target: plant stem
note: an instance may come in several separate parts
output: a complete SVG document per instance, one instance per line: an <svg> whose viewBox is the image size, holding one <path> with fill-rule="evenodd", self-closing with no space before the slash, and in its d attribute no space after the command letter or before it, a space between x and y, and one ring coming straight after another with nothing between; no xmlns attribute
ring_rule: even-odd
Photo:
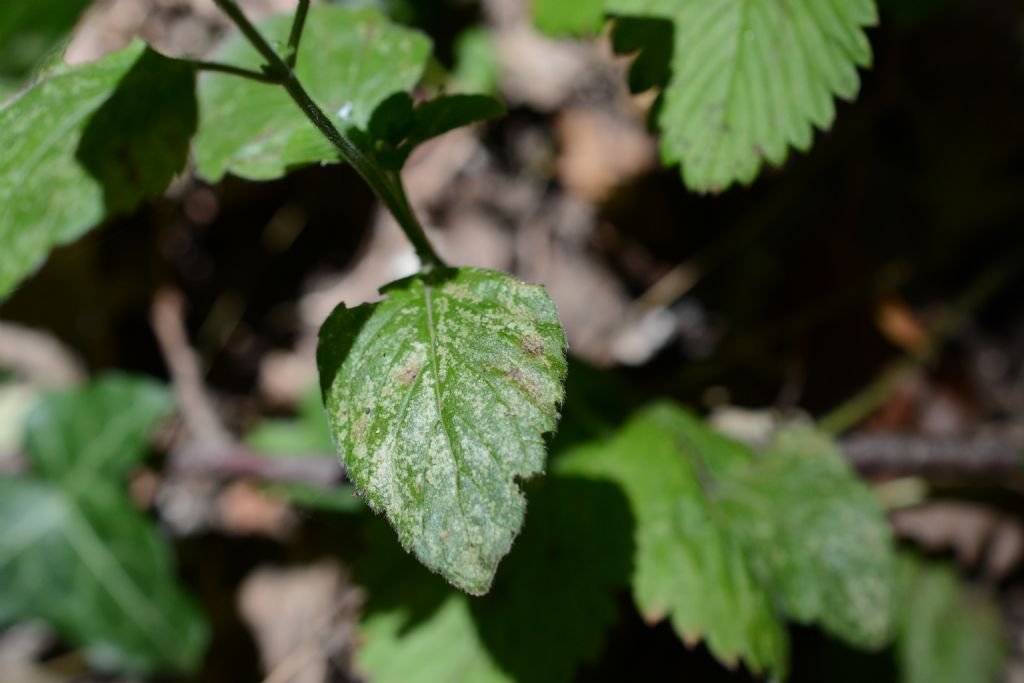
<svg viewBox="0 0 1024 683"><path fill-rule="evenodd" d="M191 60L189 63L198 70L203 71L209 71L229 74L264 83L275 84L279 84L281 80L271 75L228 64L198 60Z"/></svg>
<svg viewBox="0 0 1024 683"><path fill-rule="evenodd" d="M310 4L310 0L299 0L299 3L293 21L288 41L289 51L285 61L290 67L294 69L297 59L299 47Z"/></svg>
<svg viewBox="0 0 1024 683"><path fill-rule="evenodd" d="M297 78L291 66L269 43L243 13L234 0L214 0L217 5L232 21L267 62L264 69L267 76L282 85L306 116L337 149L344 160L351 164L369 185L392 214L407 237L413 245L425 272L445 265L434 250L406 198L399 175L390 176L372 160L368 158L338 129L323 111L312 99Z"/></svg>

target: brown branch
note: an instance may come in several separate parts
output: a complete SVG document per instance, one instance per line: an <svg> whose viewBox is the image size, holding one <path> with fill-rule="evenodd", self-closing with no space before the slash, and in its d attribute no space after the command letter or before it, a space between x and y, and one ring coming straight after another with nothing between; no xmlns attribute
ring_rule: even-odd
<svg viewBox="0 0 1024 683"><path fill-rule="evenodd" d="M199 361L197 355L189 343L185 322L184 301L180 293L175 290L165 289L156 293L151 306L151 324L163 355L174 387L182 417L192 438L200 443L225 445L235 440L223 424L205 388Z"/></svg>
<svg viewBox="0 0 1024 683"><path fill-rule="evenodd" d="M286 455L274 456L257 453L238 443L221 448L200 444L175 449L169 460L167 470L172 475L203 475L226 479L249 478L271 483L304 483L327 488L344 481L345 471L335 454Z"/></svg>

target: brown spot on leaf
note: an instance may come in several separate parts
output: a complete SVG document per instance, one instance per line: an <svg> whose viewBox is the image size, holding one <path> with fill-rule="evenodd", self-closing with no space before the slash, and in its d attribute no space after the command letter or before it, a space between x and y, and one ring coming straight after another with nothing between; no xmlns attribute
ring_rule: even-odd
<svg viewBox="0 0 1024 683"><path fill-rule="evenodd" d="M397 378L400 383L407 386L411 384L417 378L419 373L423 366L423 361L420 359L413 359L406 364L397 374Z"/></svg>
<svg viewBox="0 0 1024 683"><path fill-rule="evenodd" d="M534 356L538 356L542 354L544 350L543 340L535 334L526 334L521 340L521 345L524 351L529 355Z"/></svg>

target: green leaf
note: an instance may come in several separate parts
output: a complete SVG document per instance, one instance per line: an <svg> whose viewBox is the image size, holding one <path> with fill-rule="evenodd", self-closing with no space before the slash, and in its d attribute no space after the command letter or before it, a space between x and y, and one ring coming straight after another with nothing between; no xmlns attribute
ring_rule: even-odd
<svg viewBox="0 0 1024 683"><path fill-rule="evenodd" d="M324 411L321 393L316 386L302 396L298 406L298 416L293 419L267 419L260 422L246 436L246 441L249 446L259 451L272 455L292 454L297 455L330 453L333 449L333 442Z"/></svg>
<svg viewBox="0 0 1024 683"><path fill-rule="evenodd" d="M17 283L38 267L53 247L73 240L111 214L132 210L144 199L162 193L175 173L185 167L189 140L197 122L192 67L162 56L137 42L130 47L92 64L50 72L39 82L0 108L0 206L0 299L8 295Z"/></svg>
<svg viewBox="0 0 1024 683"><path fill-rule="evenodd" d="M500 67L493 40L489 32L481 27L470 27L458 35L453 48L455 62L451 74L452 89L461 92L493 93L497 90L500 78Z"/></svg>
<svg viewBox="0 0 1024 683"><path fill-rule="evenodd" d="M394 25L372 8L353 9L326 5L311 7L300 49L296 74L312 97L339 126L354 126L365 129L375 108L393 93L411 89L419 79L430 53L430 41L419 32ZM323 142L314 142L315 157L310 152L291 154L288 147L297 145L301 151L303 142L288 142L293 136L308 142L322 136L282 88L215 72L203 74L199 89L202 123L194 145L198 172L210 181L218 181L228 172L250 179L272 179L284 175L291 166L318 161L336 161L337 153ZM240 34L233 34L216 53L215 59L259 70L263 60ZM290 28L291 14L269 18L259 26L269 39L285 42Z"/></svg>
<svg viewBox="0 0 1024 683"><path fill-rule="evenodd" d="M753 672L768 670L784 676L788 647L785 629L778 619L769 595L761 588L740 543L716 515L709 490L713 476L749 464L752 456L745 448L709 431L698 419L670 405L658 405L645 410L629 422L610 443L583 447L557 460L558 472L607 479L621 486L630 502L636 522L633 591L638 606L647 620L655 623L668 616L675 630L689 645L703 639L716 657L733 667L741 658Z"/></svg>
<svg viewBox="0 0 1024 683"><path fill-rule="evenodd" d="M667 616L685 642L705 640L712 654L730 666L741 660L752 670L784 676L788 663L784 617L818 624L855 644L877 646L887 637L891 606L892 549L884 517L869 490L856 479L832 449L805 437L782 436L772 451L762 456L709 430L699 419L669 404L658 404L639 413L609 443L582 446L556 461L555 472L607 479L623 487L637 521L633 584L634 596L644 616L654 622Z"/></svg>
<svg viewBox="0 0 1024 683"><path fill-rule="evenodd" d="M893 612L895 561L891 536L884 514L871 490L856 479L837 447L826 437L808 426L794 425L782 429L770 451L753 466L728 478L719 487L719 506L746 547L754 569L776 597L787 617L799 622L820 624L826 631L862 649L874 649L886 644L891 634Z"/></svg>
<svg viewBox="0 0 1024 683"><path fill-rule="evenodd" d="M115 375L76 391L47 396L29 421L26 445L31 462L39 468L39 476L0 480L0 623L41 618L55 627L63 636L82 647L89 662L99 670L146 674L163 671L186 671L196 668L207 643L207 629L201 614L177 586L171 556L163 539L124 495L123 471L144 454L144 436L171 405L164 390L148 382Z"/></svg>
<svg viewBox="0 0 1024 683"><path fill-rule="evenodd" d="M151 430L156 422L168 415L173 407L172 397L165 387L160 384L125 375L113 374L87 385L76 391L48 395L29 416L26 425L25 446L33 466L47 478L80 488L119 482L145 453Z"/></svg>
<svg viewBox="0 0 1024 683"><path fill-rule="evenodd" d="M617 617L616 591L628 581L632 522L627 501L614 485L568 477L549 477L531 490L530 516L521 538L499 572L489 595L474 600L449 588L382 542L366 554L374 563L363 572L369 581L369 595L360 635L363 646L357 653L357 663L376 683L432 683L439 680L468 683L531 681L537 683L569 681L579 664L598 656L605 631Z"/></svg>
<svg viewBox="0 0 1024 683"><path fill-rule="evenodd" d="M628 83L631 91L638 93L657 87L663 87L668 83L671 76L671 59L673 51L674 28L672 23L664 19L632 17L621 17L614 23L611 35L613 49L618 54L636 54L629 70Z"/></svg>
<svg viewBox="0 0 1024 683"><path fill-rule="evenodd" d="M408 136L410 144L415 146L427 140L463 126L473 123L499 117L505 115L505 108L498 100L488 95L470 94L442 95L418 105L414 112L414 121Z"/></svg>
<svg viewBox="0 0 1024 683"><path fill-rule="evenodd" d="M604 20L604 0L533 0L533 16L535 24L544 32L554 35L572 35L595 34L602 28Z"/></svg>
<svg viewBox="0 0 1024 683"><path fill-rule="evenodd" d="M607 0L606 11L616 15L670 19L675 27L672 72L657 119L662 132L661 153L665 163L681 163L683 179L690 188L700 191L721 191L736 182L751 183L765 161L778 166L785 161L790 147L806 151L812 142L814 126L825 130L835 117L833 98L854 99L859 87L857 68L871 64L871 49L863 29L878 20L874 0L793 0L785 2L770 0Z"/></svg>
<svg viewBox="0 0 1024 683"><path fill-rule="evenodd" d="M566 369L564 335L553 304L540 286L527 285L501 273L467 268L417 276L387 286L385 301L350 309L339 305L321 329L317 363L334 440L352 479L373 509L385 511L404 545L427 566L470 594L486 593L500 559L507 553L523 521L525 502L516 480L543 472L545 455L544 433L554 431Z"/></svg>
<svg viewBox="0 0 1024 683"><path fill-rule="evenodd" d="M1009 651L1008 637L1003 626L998 606L988 597L964 586L950 567L936 563L924 562L909 554L903 554L899 562L900 604L898 608L897 656L904 683L993 683L1000 679Z"/></svg>
<svg viewBox="0 0 1024 683"><path fill-rule="evenodd" d="M0 75L11 77L25 76L68 34L92 0L48 0L44 2L34 2L30 0L8 0L0 4Z"/></svg>
<svg viewBox="0 0 1024 683"><path fill-rule="evenodd" d="M400 170L415 147L430 139L462 126L500 116L505 113L505 107L496 99L487 95L462 94L441 96L413 107L412 99L407 93L401 92L388 97L373 111L366 131L351 127L347 132L349 139L368 156L387 169ZM283 158L290 167L324 161L341 161L340 156L332 144L316 129L297 129L289 138L282 152Z"/></svg>

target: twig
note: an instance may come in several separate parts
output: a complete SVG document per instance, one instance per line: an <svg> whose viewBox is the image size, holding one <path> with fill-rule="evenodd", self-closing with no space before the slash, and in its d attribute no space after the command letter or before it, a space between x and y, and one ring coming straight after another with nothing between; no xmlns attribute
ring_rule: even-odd
<svg viewBox="0 0 1024 683"><path fill-rule="evenodd" d="M271 483L304 483L327 488L343 482L345 471L334 454L312 454L300 456L276 456L260 454L239 443L234 443L222 448L216 448L197 444L176 449L169 460L167 469L170 474L206 475L224 479L249 478Z"/></svg>
<svg viewBox="0 0 1024 683"><path fill-rule="evenodd" d="M917 475L925 478L946 476L960 478L1002 480L1006 477L1021 478L1024 472L1021 468L1024 451L1024 444L1004 436L981 436L973 438L936 438L905 434L861 434L842 439L841 447L850 464L862 474Z"/></svg>
<svg viewBox="0 0 1024 683"><path fill-rule="evenodd" d="M221 421L214 406L205 389L198 359L189 343L184 320L184 303L180 292L165 289L156 293L151 308L151 324L168 368L177 397L182 416L191 437L200 443L222 445L231 443L235 440Z"/></svg>
<svg viewBox="0 0 1024 683"><path fill-rule="evenodd" d="M80 360L51 334L8 322L0 322L0 367L6 367L33 383L48 387L64 387L74 385L84 380L86 374Z"/></svg>

